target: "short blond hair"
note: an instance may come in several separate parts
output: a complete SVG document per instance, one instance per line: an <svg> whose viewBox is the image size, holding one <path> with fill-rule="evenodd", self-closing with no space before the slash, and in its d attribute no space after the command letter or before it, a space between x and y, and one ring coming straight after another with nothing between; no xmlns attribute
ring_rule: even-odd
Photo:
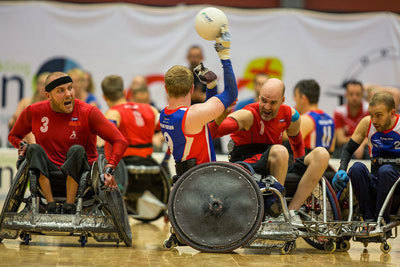
<svg viewBox="0 0 400 267"><path fill-rule="evenodd" d="M175 98L185 96L188 94L193 86L194 80L193 72L188 68L184 66L179 65L175 65L169 69L165 75L165 86L168 92L168 95Z"/></svg>

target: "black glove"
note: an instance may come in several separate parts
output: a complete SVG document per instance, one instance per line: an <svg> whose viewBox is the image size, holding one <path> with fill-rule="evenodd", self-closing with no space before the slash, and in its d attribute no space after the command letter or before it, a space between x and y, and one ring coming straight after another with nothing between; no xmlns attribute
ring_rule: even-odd
<svg viewBox="0 0 400 267"><path fill-rule="evenodd" d="M28 144L26 142L22 141L21 140L18 150L18 159L16 163L16 167L18 170L20 166L25 159L26 155L27 147L28 149Z"/></svg>
<svg viewBox="0 0 400 267"><path fill-rule="evenodd" d="M204 67L203 63L201 63L193 69L194 72L199 79L201 83L206 84L208 84L214 81L216 81L217 77L215 73L212 71Z"/></svg>

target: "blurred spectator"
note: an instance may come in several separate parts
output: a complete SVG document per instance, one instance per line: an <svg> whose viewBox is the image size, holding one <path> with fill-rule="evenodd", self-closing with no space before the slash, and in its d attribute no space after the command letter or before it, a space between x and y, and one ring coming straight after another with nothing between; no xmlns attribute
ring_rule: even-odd
<svg viewBox="0 0 400 267"><path fill-rule="evenodd" d="M203 52L200 46L196 45L192 45L188 50L187 55L187 60L189 65L189 69L192 70L202 62L204 58L203 56ZM200 82L200 81L196 75L194 73L194 92L191 97L191 104L202 103L205 101L207 86Z"/></svg>
<svg viewBox="0 0 400 267"><path fill-rule="evenodd" d="M268 75L265 73L258 73L254 75L253 81L254 97L249 98L238 102L235 108L235 110L237 110L241 109L247 105L258 101L259 95L260 90L263 85L268 79Z"/></svg>
<svg viewBox="0 0 400 267"><path fill-rule="evenodd" d="M341 106L337 107L334 111L335 130L336 140L336 148L333 157L340 158L342 146L348 142L355 129L359 122L362 118L368 115L368 103L363 100L364 89L363 85L360 81L356 80L350 80L343 83L346 90L345 96L347 103ZM364 159L369 158L368 153L366 146L367 139L365 139L364 143L360 146L354 154L354 157L358 159Z"/></svg>
<svg viewBox="0 0 400 267"><path fill-rule="evenodd" d="M75 92L75 97L80 100L97 107L99 108L100 107L96 97L95 97L93 93L88 91L94 91L93 83L91 77L90 73L89 73L77 68L68 71L68 75L72 78Z"/></svg>
<svg viewBox="0 0 400 267"><path fill-rule="evenodd" d="M42 73L37 76L33 96L30 98L24 98L19 102L16 110L12 117L10 119L8 123L9 129L11 130L19 116L24 109L31 104L45 100L47 100L47 98L45 94L45 81L46 79L49 74L49 72L46 72ZM35 138L32 133L27 134L23 140L29 144L35 143Z"/></svg>

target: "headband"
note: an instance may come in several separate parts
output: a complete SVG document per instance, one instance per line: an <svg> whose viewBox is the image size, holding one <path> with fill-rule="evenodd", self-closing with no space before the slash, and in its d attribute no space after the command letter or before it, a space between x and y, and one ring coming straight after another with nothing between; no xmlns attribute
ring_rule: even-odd
<svg viewBox="0 0 400 267"><path fill-rule="evenodd" d="M45 86L45 88L46 92L50 92L55 88L61 85L69 83L72 83L72 80L70 76L64 76L59 78L58 78L54 80Z"/></svg>

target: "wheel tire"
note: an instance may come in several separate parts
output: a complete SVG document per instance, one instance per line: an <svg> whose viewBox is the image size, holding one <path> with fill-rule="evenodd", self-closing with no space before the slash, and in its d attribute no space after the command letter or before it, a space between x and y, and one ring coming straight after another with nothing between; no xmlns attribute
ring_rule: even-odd
<svg viewBox="0 0 400 267"><path fill-rule="evenodd" d="M31 238L30 234L24 234L23 240L24 244L25 245L29 245L29 241L30 243Z"/></svg>
<svg viewBox="0 0 400 267"><path fill-rule="evenodd" d="M130 227L129 223L129 219L123 199L119 189L116 189L112 191L104 191L100 189L98 191L100 195L102 195L101 199L105 200L105 204L104 208L106 212L111 215L114 224L117 229L120 239L124 242L127 247L132 247L132 236ZM106 164L106 160L104 156L100 154L98 160L98 162L99 174ZM121 211L116 208L119 207L122 209L123 216L121 216Z"/></svg>
<svg viewBox="0 0 400 267"><path fill-rule="evenodd" d="M327 203L328 207L327 208L331 210L332 220L337 221L341 219L338 211L339 209L335 200L336 197L332 191L330 186L328 186L326 188L327 199ZM325 240L320 240L313 238L303 238L309 245L317 249L321 250L325 250L325 243L329 241ZM318 200L320 198L318 197L323 198L322 197L322 193L323 195L321 181L319 184L319 188L316 196ZM328 185L328 183L329 183L325 177L323 177ZM322 204L322 199L321 199L320 204ZM321 207L322 211L323 207ZM313 192L314 193L315 189Z"/></svg>
<svg viewBox="0 0 400 267"><path fill-rule="evenodd" d="M351 246L349 241L347 240L343 240L337 244L337 251L343 252L347 252L350 248Z"/></svg>
<svg viewBox="0 0 400 267"><path fill-rule="evenodd" d="M79 240L81 247L85 247L87 243L87 237L85 236L81 236Z"/></svg>
<svg viewBox="0 0 400 267"><path fill-rule="evenodd" d="M324 250L329 253L331 253L335 252L336 248L336 242L332 241L334 240L330 240L324 243Z"/></svg>
<svg viewBox="0 0 400 267"><path fill-rule="evenodd" d="M4 213L7 212L17 212L22 202L23 198L27 185L27 171L28 169L26 160L24 160L21 165L11 183L11 186L8 193L3 206L2 211L0 215L0 226L2 225Z"/></svg>
<svg viewBox="0 0 400 267"><path fill-rule="evenodd" d="M389 243L385 242L383 244L382 242L380 248L382 252L387 254L388 253L391 251L391 245Z"/></svg>

